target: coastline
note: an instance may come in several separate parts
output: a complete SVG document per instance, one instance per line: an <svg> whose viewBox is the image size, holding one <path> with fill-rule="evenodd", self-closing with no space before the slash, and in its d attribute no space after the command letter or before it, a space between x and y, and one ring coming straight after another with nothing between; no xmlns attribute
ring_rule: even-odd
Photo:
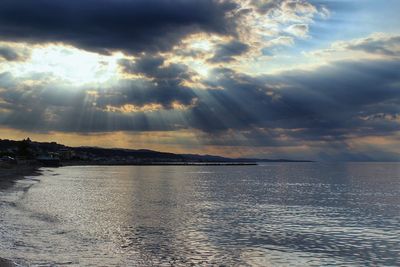
<svg viewBox="0 0 400 267"><path fill-rule="evenodd" d="M155 161L155 162L150 161L146 162L138 162L108 161L65 161L61 162L60 166L118 166L246 166L251 165L249 166L259 165L255 162L159 162Z"/></svg>
<svg viewBox="0 0 400 267"><path fill-rule="evenodd" d="M3 258L0 258L0 266L3 267L14 267L19 266L17 265L11 261Z"/></svg>
<svg viewBox="0 0 400 267"><path fill-rule="evenodd" d="M8 188L14 185L16 181L22 179L26 176L35 176L40 174L39 170L38 170L40 166L36 165L35 165L16 164L18 165L0 165L0 190L3 190Z"/></svg>
<svg viewBox="0 0 400 267"><path fill-rule="evenodd" d="M35 165L27 165L23 164L11 165L6 165L2 164L4 165L0 165L0 190L6 190L13 186L17 181L23 179L27 176L33 176L40 175L39 166ZM15 267L20 266L7 259L0 257L0 267Z"/></svg>

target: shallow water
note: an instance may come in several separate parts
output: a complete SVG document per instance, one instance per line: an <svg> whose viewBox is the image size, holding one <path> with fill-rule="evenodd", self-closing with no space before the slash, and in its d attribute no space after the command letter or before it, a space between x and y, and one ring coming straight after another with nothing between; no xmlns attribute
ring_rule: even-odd
<svg viewBox="0 0 400 267"><path fill-rule="evenodd" d="M14 188L0 192L0 257L8 258L20 263L44 266L152 266L224 265L229 266L367 266L400 266L400 164L392 163L273 163L256 166L190 166L66 167L55 169L43 169L44 175L19 182Z"/></svg>

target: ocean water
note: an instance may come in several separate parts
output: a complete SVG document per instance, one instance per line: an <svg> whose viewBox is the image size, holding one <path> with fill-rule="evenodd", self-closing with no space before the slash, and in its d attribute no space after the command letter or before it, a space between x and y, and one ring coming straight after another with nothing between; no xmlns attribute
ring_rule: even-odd
<svg viewBox="0 0 400 267"><path fill-rule="evenodd" d="M11 259L23 265L40 266L271 266L400 266L400 163L272 163L255 166L106 166L65 167L54 169L43 169L43 175L19 181L15 187L0 191L0 257Z"/></svg>

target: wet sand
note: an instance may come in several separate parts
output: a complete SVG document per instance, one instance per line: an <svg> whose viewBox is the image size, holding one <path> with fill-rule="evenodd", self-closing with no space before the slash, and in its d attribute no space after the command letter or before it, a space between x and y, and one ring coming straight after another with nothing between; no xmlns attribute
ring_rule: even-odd
<svg viewBox="0 0 400 267"><path fill-rule="evenodd" d="M4 165L0 165L0 190L3 190L8 188L12 186L18 180L22 179L26 176L32 176L39 175L38 166L24 165L6 165L2 164ZM1 263L3 262L0 262L0 267L2 266Z"/></svg>
<svg viewBox="0 0 400 267"><path fill-rule="evenodd" d="M18 266L16 265L12 262L8 260L1 258L0 259L0 267L14 267Z"/></svg>
<svg viewBox="0 0 400 267"><path fill-rule="evenodd" d="M17 180L23 179L26 176L30 176L39 175L38 166L22 165L10 165L2 164L0 167L0 190L5 190L13 186ZM0 257L0 267L15 267L19 266L8 260Z"/></svg>

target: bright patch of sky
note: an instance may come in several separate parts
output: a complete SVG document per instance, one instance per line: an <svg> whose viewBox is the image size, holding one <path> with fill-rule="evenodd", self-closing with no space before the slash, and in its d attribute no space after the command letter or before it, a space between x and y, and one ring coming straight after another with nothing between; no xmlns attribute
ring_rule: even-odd
<svg viewBox="0 0 400 267"><path fill-rule="evenodd" d="M251 64L246 70L251 73L273 73L289 69L310 67L324 63L320 58L312 57L307 53L317 50L329 48L334 43L338 41L348 41L360 38L365 38L375 33L384 33L393 34L400 33L400 1L396 0L381 1L371 0L318 0L309 2L314 5L319 6L325 6L329 11L329 16L325 17L315 16L314 21L309 24L307 36L303 37L299 36L295 37L288 34L288 37L293 37L293 43L263 49L263 53L267 58L260 58Z"/></svg>
<svg viewBox="0 0 400 267"><path fill-rule="evenodd" d="M121 55L105 56L85 51L69 46L53 45L35 46L31 49L29 59L25 62L17 62L6 64L6 69L16 77L26 78L34 74L43 74L64 83L74 85L87 85L102 84L117 79L118 64L117 62Z"/></svg>

